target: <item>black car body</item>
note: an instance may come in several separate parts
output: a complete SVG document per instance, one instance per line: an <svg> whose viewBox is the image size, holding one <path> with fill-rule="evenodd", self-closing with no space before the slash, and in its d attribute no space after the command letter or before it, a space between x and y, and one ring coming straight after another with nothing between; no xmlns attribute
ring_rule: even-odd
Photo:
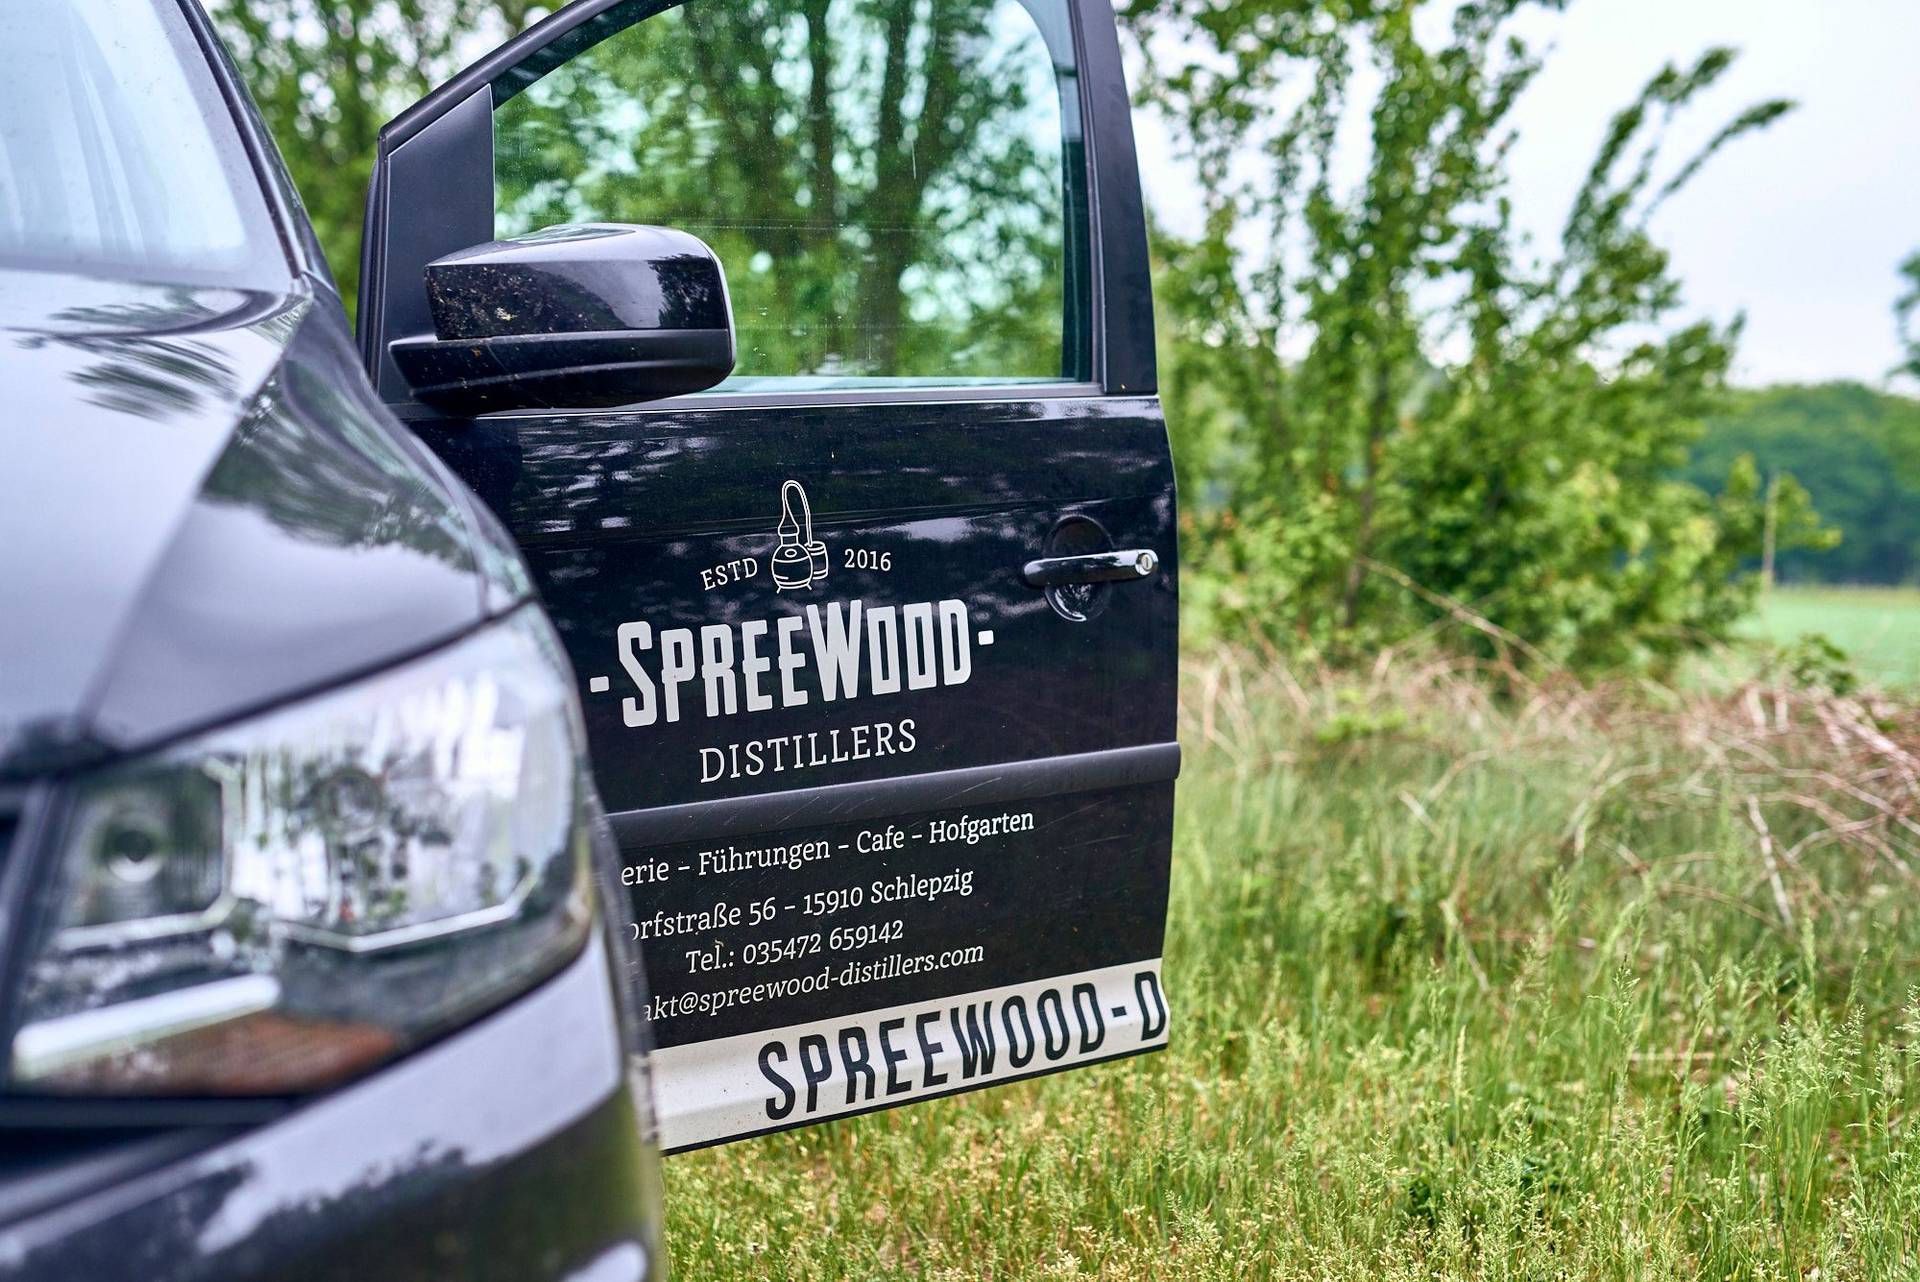
<svg viewBox="0 0 1920 1282"><path fill-rule="evenodd" d="M644 1278L661 1267L656 1155L1158 1049L1170 1025L1158 971L1172 825L1177 598L1173 474L1155 386L1145 234L1113 14L1096 0L902 0L829 14L827 4L578 0L480 61L386 128L369 196L357 341L280 161L194 0L141 0L116 40L178 62L177 85L48 56L43 121L0 111L0 160L42 174L0 209L0 385L10 389L0 575L14 608L0 641L0 1023L12 1046L0 1102L0 1277ZM194 107L205 153L142 169L116 158L144 94ZM35 39L79 38L113 0L60 0Z"/></svg>
<svg viewBox="0 0 1920 1282"><path fill-rule="evenodd" d="M241 200L252 190L269 220L231 282L149 280L140 267L0 263L0 386L7 388L3 582L10 604L0 637L0 915L10 1012L44 906L45 848L66 817L74 783L222 725L261 717L449 647L536 605L515 552L465 488L387 414L368 388L341 305L274 154L199 13L159 7L171 43L142 56L179 59L205 96L200 105L224 140ZM257 1081L222 1099L199 1090L136 1099L12 1089L0 1101L0 1276L11 1278L642 1278L657 1255L657 1169L629 1068L633 1037L609 938L583 935L532 989L381 1069L306 1101Z"/></svg>

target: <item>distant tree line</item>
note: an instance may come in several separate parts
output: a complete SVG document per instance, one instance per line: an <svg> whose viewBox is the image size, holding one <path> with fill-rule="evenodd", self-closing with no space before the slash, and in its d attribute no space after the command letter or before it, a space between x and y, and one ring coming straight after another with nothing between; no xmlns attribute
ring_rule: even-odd
<svg viewBox="0 0 1920 1282"><path fill-rule="evenodd" d="M1805 489L1823 521L1839 536L1834 546L1786 549L1777 556L1776 571L1780 583L1920 584L1920 401L1848 381L1808 386L1789 385L1732 393L1725 410L1712 417L1686 468L1686 477L1706 490L1716 489L1736 459L1751 455L1765 476L1788 474Z"/></svg>

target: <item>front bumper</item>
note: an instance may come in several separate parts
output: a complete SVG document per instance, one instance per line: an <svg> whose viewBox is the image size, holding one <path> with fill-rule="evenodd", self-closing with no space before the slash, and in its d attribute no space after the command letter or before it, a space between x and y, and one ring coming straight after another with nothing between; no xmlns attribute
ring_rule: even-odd
<svg viewBox="0 0 1920 1282"><path fill-rule="evenodd" d="M405 1060L258 1128L74 1197L0 1228L0 1277L26 1282L213 1280L420 1280L630 1282L660 1276L658 1158L640 1135L639 1109L631 1091L607 948L597 932L586 950L560 974L511 1005Z"/></svg>

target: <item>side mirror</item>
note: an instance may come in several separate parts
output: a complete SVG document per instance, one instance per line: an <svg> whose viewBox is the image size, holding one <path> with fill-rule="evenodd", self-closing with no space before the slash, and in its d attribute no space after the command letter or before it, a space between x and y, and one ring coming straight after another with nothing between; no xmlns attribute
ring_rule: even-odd
<svg viewBox="0 0 1920 1282"><path fill-rule="evenodd" d="M660 227L589 224L560 226L451 253L426 264L426 288L435 334L398 338L390 344L392 359L420 402L464 415L506 409L608 407L710 388L732 373L735 345L724 272L712 250L693 235Z"/></svg>

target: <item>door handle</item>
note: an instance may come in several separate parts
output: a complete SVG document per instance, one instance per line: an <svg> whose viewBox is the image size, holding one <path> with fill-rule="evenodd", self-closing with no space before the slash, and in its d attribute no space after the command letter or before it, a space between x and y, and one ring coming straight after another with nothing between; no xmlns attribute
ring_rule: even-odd
<svg viewBox="0 0 1920 1282"><path fill-rule="evenodd" d="M1080 584L1133 581L1149 578L1158 570L1158 556L1151 549L1133 549L1072 556L1039 559L1027 562L1022 568L1022 581L1030 587L1041 589Z"/></svg>

